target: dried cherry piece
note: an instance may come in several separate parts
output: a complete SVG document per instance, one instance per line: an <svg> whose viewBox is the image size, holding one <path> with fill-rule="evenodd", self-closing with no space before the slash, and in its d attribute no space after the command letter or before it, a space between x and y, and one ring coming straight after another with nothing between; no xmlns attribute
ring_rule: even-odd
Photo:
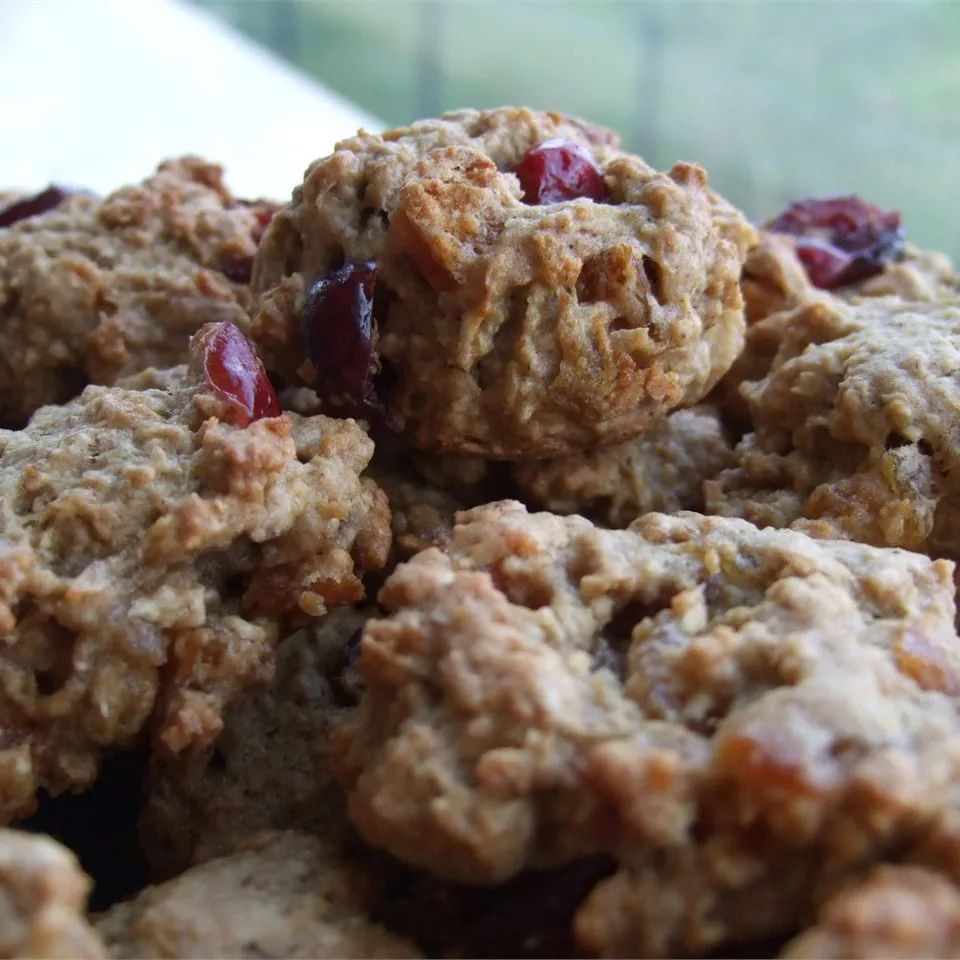
<svg viewBox="0 0 960 960"><path fill-rule="evenodd" d="M904 239L899 212L883 210L855 196L812 198L793 203L781 214L765 226L769 231L794 235L796 252L813 284L822 289L832 289L856 282L881 272L885 264L895 260L902 252Z"/></svg>
<svg viewBox="0 0 960 960"><path fill-rule="evenodd" d="M228 258L224 258L221 268L221 272L232 282L245 285L250 283L253 267L253 257L248 255L238 257Z"/></svg>
<svg viewBox="0 0 960 960"><path fill-rule="evenodd" d="M315 390L324 402L351 416L381 420L387 417L373 381L379 371L376 349L377 331L374 313L374 291L377 265L373 262L347 262L341 268L316 280L307 293L301 319L301 337L303 348L316 373Z"/></svg>
<svg viewBox="0 0 960 960"><path fill-rule="evenodd" d="M531 148L520 161L514 169L524 192L523 201L528 204L549 204L584 197L597 201L605 200L608 192L603 176L595 160L585 148L574 142L560 138L551 138Z"/></svg>
<svg viewBox="0 0 960 960"><path fill-rule="evenodd" d="M250 210L256 221L251 231L251 237L255 245L259 244L276 211L275 206L267 201L259 200L240 200L236 203ZM246 285L250 283L252 277L254 257L250 255L228 255L223 258L220 269L223 274L233 282Z"/></svg>
<svg viewBox="0 0 960 960"><path fill-rule="evenodd" d="M245 426L260 418L280 416L281 410L276 393L250 340L229 321L206 325L196 336L202 368L208 382L220 396L230 404L234 412L232 420L236 425Z"/></svg>
<svg viewBox="0 0 960 960"><path fill-rule="evenodd" d="M263 234L277 211L276 205L266 200L253 200L241 199L236 203L251 210L257 220L257 224L252 233L255 242L259 243Z"/></svg>
<svg viewBox="0 0 960 960"><path fill-rule="evenodd" d="M44 190L32 196L17 200L0 209L0 228L9 227L22 220L49 212L57 207L75 192L55 185L50 185Z"/></svg>

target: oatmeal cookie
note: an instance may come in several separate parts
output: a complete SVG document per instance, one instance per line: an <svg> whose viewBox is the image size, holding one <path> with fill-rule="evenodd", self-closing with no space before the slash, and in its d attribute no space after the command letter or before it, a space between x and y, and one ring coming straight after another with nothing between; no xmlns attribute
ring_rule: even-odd
<svg viewBox="0 0 960 960"><path fill-rule="evenodd" d="M734 463L732 443L727 439L718 411L704 405L690 410L680 410L657 422L642 436L620 444L549 461L523 461L516 465L513 475L521 492L543 508L561 514L582 513L610 527L624 527L639 515L650 512L672 513L681 510L699 510L703 508L703 482Z"/></svg>
<svg viewBox="0 0 960 960"><path fill-rule="evenodd" d="M71 852L47 837L0 828L0 956L7 958L100 958L105 955L103 945L85 919L85 909L90 883Z"/></svg>
<svg viewBox="0 0 960 960"><path fill-rule="evenodd" d="M88 195L70 195L51 211L24 219L0 231L0 421L21 423L39 406L71 399L87 382L109 384L151 366L166 367L186 361L188 337L206 322L228 320L245 329L250 299L248 283L255 247L273 208L268 204L238 202L223 185L221 169L192 156L162 163L156 174L137 186L123 187L100 201Z"/></svg>
<svg viewBox="0 0 960 960"><path fill-rule="evenodd" d="M885 866L879 868L860 883L838 894L821 909L818 924L794 940L780 956L796 960L800 958L877 960L890 958L960 958L960 889L940 875L914 866Z"/></svg>
<svg viewBox="0 0 960 960"><path fill-rule="evenodd" d="M104 749L131 744L152 714L156 749L175 753L210 743L220 733L222 706L253 680L268 678L278 622L317 615L363 598L362 573L383 565L389 545L389 513L382 492L361 474L374 446L355 422L287 415L238 420L242 412L223 386L250 345L230 323L206 327L194 339L192 365L147 374L125 387L90 386L69 405L42 407L23 432L0 431L0 815L3 821L30 812L38 786L54 794L90 785ZM209 348L226 343L231 348L224 368ZM255 388L273 392L265 378Z"/></svg>
<svg viewBox="0 0 960 960"><path fill-rule="evenodd" d="M833 298L855 303L862 298L895 296L909 302L942 302L960 297L960 277L945 254L906 245L896 260L885 263L875 275L830 291L820 290L812 284L795 252L793 237L761 230L759 242L748 252L741 279L747 322L744 349L709 398L723 408L725 415L733 421L749 427L748 406L740 391L745 382L762 379L768 373L789 319L783 314L803 305L835 302Z"/></svg>
<svg viewBox="0 0 960 960"><path fill-rule="evenodd" d="M758 242L748 251L744 264L740 281L744 303L745 315L748 325L755 323L772 314L824 296L810 281L802 263L796 258L791 237L761 230L758 234Z"/></svg>
<svg viewBox="0 0 960 960"><path fill-rule="evenodd" d="M277 647L275 675L271 685L247 691L225 710L222 731L207 749L179 755L155 755L148 780L147 798L140 833L149 863L156 876L169 877L190 866L237 850L245 840L266 828L298 829L335 840L347 832L341 794L329 771L329 738L332 723L354 700L342 682L352 651L351 641L369 615L370 608L343 607L283 640Z"/></svg>
<svg viewBox="0 0 960 960"><path fill-rule="evenodd" d="M269 833L260 835L235 854L206 863L167 883L147 889L132 901L115 906L97 920L96 927L105 942L110 956L120 958L139 957L314 958L415 957L419 955L413 945L379 926L367 917L367 878L315 838L301 833Z"/></svg>
<svg viewBox="0 0 960 960"><path fill-rule="evenodd" d="M782 315L782 338L768 375L743 387L753 429L737 447L738 464L707 483L708 512L744 517L763 526L792 527L822 536L834 536L937 553L960 554L960 469L960 377L960 302L909 303L893 298L876 298L845 304L835 300L802 307Z"/></svg>
<svg viewBox="0 0 960 960"><path fill-rule="evenodd" d="M349 817L367 841L445 879L496 884L529 867L548 868L600 853L615 857L619 869L594 887L573 920L583 950L602 955L702 954L723 943L790 934L821 893L899 849L905 834L947 801L960 773L960 720L953 695L960 689L960 644L953 630L952 564L908 552L808 537L717 517L647 514L624 531L599 530L583 518L529 513L519 503L499 502L461 514L448 550L428 549L393 572L378 596L389 615L366 623L359 664L366 691L335 737L335 772L347 790Z"/></svg>
<svg viewBox="0 0 960 960"><path fill-rule="evenodd" d="M311 166L289 205L272 220L256 258L252 285L261 303L251 329L269 364L288 379L312 383L333 403L352 392L369 406L383 401L416 447L500 458L559 455L596 444L618 442L640 433L659 415L702 398L740 351L744 327L739 281L741 263L755 234L738 212L709 190L703 168L683 163L662 174L620 149L611 132L558 114L505 108L478 112L465 110L378 135L362 133ZM589 173L598 192L559 202L529 202L531 150L566 150L570 164ZM332 343L338 353L361 359L352 384L343 384L342 364L326 370Z"/></svg>
<svg viewBox="0 0 960 960"><path fill-rule="evenodd" d="M791 309L812 301L826 299L831 295L816 288L810 281L802 263L796 256L793 239L785 235L760 230L758 243L748 251L741 278L741 285L747 322L751 324L782 310ZM925 250L907 244L899 258L887 264L874 276L835 289L831 294L848 301L864 297L895 296L911 302L930 302L960 298L960 278L946 254Z"/></svg>

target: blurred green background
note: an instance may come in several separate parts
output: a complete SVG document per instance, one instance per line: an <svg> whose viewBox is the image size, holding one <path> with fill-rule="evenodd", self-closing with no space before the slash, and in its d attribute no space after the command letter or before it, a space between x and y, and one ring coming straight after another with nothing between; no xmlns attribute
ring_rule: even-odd
<svg viewBox="0 0 960 960"><path fill-rule="evenodd" d="M520 104L575 113L617 127L627 147L662 169L679 159L703 162L717 188L759 221L773 216L791 199L808 195L854 192L880 205L901 209L910 238L960 258L960 228L953 215L960 186L960 5L950 0L686 0L520 0L195 0L203 6L392 125L462 106Z"/></svg>

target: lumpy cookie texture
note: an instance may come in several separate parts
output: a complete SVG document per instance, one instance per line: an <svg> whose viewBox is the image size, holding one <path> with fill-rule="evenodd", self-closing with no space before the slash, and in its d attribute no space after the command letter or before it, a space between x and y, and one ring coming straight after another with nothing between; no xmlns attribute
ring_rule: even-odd
<svg viewBox="0 0 960 960"><path fill-rule="evenodd" d="M955 884L941 875L914 866L883 866L859 883L839 893L822 908L817 924L791 942L781 956L795 960L802 958L869 960L884 958L950 958L960 957L960 891Z"/></svg>
<svg viewBox="0 0 960 960"><path fill-rule="evenodd" d="M557 455L599 443L614 443L644 431L653 418L701 398L733 361L743 342L743 312L738 283L741 263L754 234L740 214L709 190L703 169L684 163L663 174L619 150L610 132L557 114L501 109L458 112L379 135L362 133L311 166L289 205L274 218L255 260L253 287L260 300L252 331L268 363L287 378L319 385L318 358L309 356L308 345L359 337L356 316L325 320L319 337L308 307L313 285L345 262L375 261L376 366L372 386L416 447L504 458ZM558 137L587 150L601 171L608 192L604 203L582 198L542 205L525 202L514 169L532 147Z"/></svg>
<svg viewBox="0 0 960 960"><path fill-rule="evenodd" d="M222 731L206 749L175 756L156 755L148 780L147 799L140 832L147 859L156 876L170 876L192 865L236 851L250 837L267 828L297 829L338 841L348 832L341 794L329 771L329 741L332 724L354 701L347 682L356 648L353 642L371 608L344 607L283 639L277 647L273 682L244 692L224 712Z"/></svg>
<svg viewBox="0 0 960 960"><path fill-rule="evenodd" d="M72 853L49 838L9 829L0 829L0 956L7 958L53 958L97 960L105 955L103 945L86 920L85 911L90 882L79 866Z"/></svg>
<svg viewBox="0 0 960 960"><path fill-rule="evenodd" d="M135 957L316 958L418 957L415 946L374 923L367 915L368 883L361 873L314 837L293 832L260 834L234 854L199 866L164 884L149 888L132 901L117 905L99 918L95 924L112 957L123 958Z"/></svg>
<svg viewBox="0 0 960 960"><path fill-rule="evenodd" d="M747 323L751 324L781 310L790 309L814 300L830 298L812 284L803 265L796 255L793 239L789 235L760 231L758 242L748 252L744 265L741 280ZM948 257L944 254L907 245L899 258L885 264L875 275L834 289L831 295L847 300L865 297L896 296L908 301L940 301L960 297L960 279Z"/></svg>
<svg viewBox="0 0 960 960"><path fill-rule="evenodd" d="M42 408L23 432L0 432L0 534L0 812L3 821L30 812L39 786L54 794L91 784L103 750L130 745L150 720L156 749L172 753L207 746L221 730L223 705L252 681L269 677L278 625L319 615L363 597L362 573L382 566L389 546L389 512L380 489L361 475L374 446L355 422L287 415L256 420L245 427L230 425L236 409L204 378L196 355L191 366L146 374L127 387L88 387L75 402Z"/></svg>
<svg viewBox="0 0 960 960"><path fill-rule="evenodd" d="M610 527L623 527L643 513L703 509L703 483L734 463L733 446L727 438L718 412L709 406L687 410L679 410L656 422L640 437L615 445L548 461L524 461L517 464L513 472L519 490L533 502L550 511L563 514L582 513Z"/></svg>
<svg viewBox="0 0 960 960"><path fill-rule="evenodd" d="M428 549L394 571L378 596L388 615L366 623L358 666L366 688L359 708L345 719L334 744L335 771L348 791L348 815L367 841L441 877L471 883L497 884L530 867L551 868L594 854L612 855L619 868L595 886L572 920L582 949L601 956L700 954L721 944L788 934L823 893L887 856L899 856L909 832L923 833L932 812L948 804L960 761L960 725L953 696L960 687L960 644L953 630L952 564L910 553L757 528L742 521L688 514L643 516L625 531L600 530L582 518L528 513L519 503L499 502L461 514L448 550Z"/></svg>
<svg viewBox="0 0 960 960"><path fill-rule="evenodd" d="M74 396L88 382L107 384L150 367L167 367L186 361L189 336L207 322L228 320L245 330L250 302L249 280L254 250L273 208L268 204L238 202L223 185L221 169L192 156L162 163L156 174L138 185L121 188L100 201L87 195L72 195L47 213L26 218L0 231L0 421L22 422L42 404L62 402Z"/></svg>
<svg viewBox="0 0 960 960"><path fill-rule="evenodd" d="M763 323L776 324L781 336L767 375L742 387L753 430L737 445L737 465L706 484L709 512L744 517L760 525L791 526L821 536L847 537L869 543L951 554L960 551L960 523L957 516L960 408L960 304L953 302L908 303L896 298L879 298L852 303L821 302L772 317Z"/></svg>
<svg viewBox="0 0 960 960"><path fill-rule="evenodd" d="M456 512L466 505L452 492L424 481L415 471L390 467L384 470L374 469L373 475L387 496L390 507L394 549L401 558L407 558L430 546L442 546L449 541Z"/></svg>
<svg viewBox="0 0 960 960"><path fill-rule="evenodd" d="M960 278L950 260L944 254L907 245L898 259L888 262L874 275L828 292L815 288L795 252L792 237L760 230L758 243L748 252L741 279L747 325L744 348L709 399L723 408L726 418L749 428L749 412L740 388L745 382L758 380L767 375L784 334L784 327L790 323L789 312L799 307L818 303L835 304L839 301L855 303L864 298L896 297L906 302L946 302L960 297Z"/></svg>

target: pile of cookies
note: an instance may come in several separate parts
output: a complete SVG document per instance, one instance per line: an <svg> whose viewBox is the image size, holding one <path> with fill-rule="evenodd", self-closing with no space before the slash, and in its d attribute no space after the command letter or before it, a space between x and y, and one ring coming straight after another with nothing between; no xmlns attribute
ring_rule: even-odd
<svg viewBox="0 0 960 960"><path fill-rule="evenodd" d="M190 156L162 164L153 177L103 198L51 188L35 196L0 194L0 587L0 957L676 956L960 956L960 661L953 560L960 552L960 279L946 257L907 245L899 216L853 197L798 201L760 230L714 191L696 163L656 172L602 127L558 114L509 108L461 111L378 135L362 132L310 166L286 205L233 197L217 167Z"/></svg>

